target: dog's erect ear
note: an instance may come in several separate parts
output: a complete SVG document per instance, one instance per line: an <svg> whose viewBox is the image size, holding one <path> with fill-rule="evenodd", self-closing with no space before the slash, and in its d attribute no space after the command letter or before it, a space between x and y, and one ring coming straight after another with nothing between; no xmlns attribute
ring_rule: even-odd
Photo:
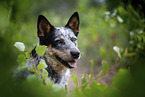
<svg viewBox="0 0 145 97"><path fill-rule="evenodd" d="M38 32L38 37L43 37L47 35L53 27L49 22L43 15L39 15L38 20L37 26Z"/></svg>
<svg viewBox="0 0 145 97"><path fill-rule="evenodd" d="M68 22L65 26L65 27L69 27L74 31L76 36L78 35L79 31L79 25L80 21L79 20L79 16L78 12L75 12L70 18Z"/></svg>

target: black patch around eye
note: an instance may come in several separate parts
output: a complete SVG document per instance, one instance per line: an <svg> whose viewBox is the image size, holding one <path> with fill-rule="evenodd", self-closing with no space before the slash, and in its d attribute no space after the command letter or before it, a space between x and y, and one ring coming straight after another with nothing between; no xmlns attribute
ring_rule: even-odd
<svg viewBox="0 0 145 97"><path fill-rule="evenodd" d="M61 46L66 43L64 43L64 40L60 40L62 39L58 40L60 39L53 41L51 45L52 45L53 48L59 49L60 47Z"/></svg>
<svg viewBox="0 0 145 97"><path fill-rule="evenodd" d="M61 40L56 40L55 42L59 44L65 43Z"/></svg>

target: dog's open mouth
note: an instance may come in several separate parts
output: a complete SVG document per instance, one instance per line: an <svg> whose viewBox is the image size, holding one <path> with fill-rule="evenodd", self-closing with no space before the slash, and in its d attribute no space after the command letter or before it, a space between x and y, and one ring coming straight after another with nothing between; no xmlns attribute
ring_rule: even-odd
<svg viewBox="0 0 145 97"><path fill-rule="evenodd" d="M61 58L57 55L55 55L56 59L60 62L65 66L68 68L72 68L77 67L76 63L78 62L75 60L70 61L66 61Z"/></svg>

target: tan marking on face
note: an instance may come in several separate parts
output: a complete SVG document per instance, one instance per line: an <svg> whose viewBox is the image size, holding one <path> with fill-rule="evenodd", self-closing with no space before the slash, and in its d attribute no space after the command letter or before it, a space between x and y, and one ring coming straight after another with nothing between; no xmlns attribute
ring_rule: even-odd
<svg viewBox="0 0 145 97"><path fill-rule="evenodd" d="M64 37L62 36L60 36L60 39L64 40Z"/></svg>
<svg viewBox="0 0 145 97"><path fill-rule="evenodd" d="M45 35L41 32L39 32L39 36L43 36Z"/></svg>
<svg viewBox="0 0 145 97"><path fill-rule="evenodd" d="M47 48L51 48L51 44L47 46Z"/></svg>

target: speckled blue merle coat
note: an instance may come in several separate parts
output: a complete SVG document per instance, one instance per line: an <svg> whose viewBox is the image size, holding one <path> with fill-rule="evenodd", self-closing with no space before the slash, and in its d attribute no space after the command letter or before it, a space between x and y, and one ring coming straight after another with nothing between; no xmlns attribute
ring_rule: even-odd
<svg viewBox="0 0 145 97"><path fill-rule="evenodd" d="M35 49L36 47L32 50L31 55L32 55L31 59L34 59L31 61L33 61L37 64L39 63L40 59L46 60L45 61L48 66L49 67L45 68L48 72L49 75L48 76L54 84L55 83L56 83L63 87L64 87L68 80L70 73L69 69L71 69L78 66L76 64L78 59L80 58L80 52L77 46L77 38L79 31L79 16L77 12L75 12L70 18L68 22L65 26L66 27L55 27L49 23L49 22L44 16L40 15L39 15L38 19L37 28L37 34L39 38L39 42L38 42L37 46L42 45L48 46L47 47L45 54L43 56L39 56L36 52ZM32 72L28 71L29 66L25 71L21 72L17 70L15 71L14 75L17 80L21 80L25 79L28 75L33 74ZM27 64L32 66L32 62L31 64L27 59Z"/></svg>

